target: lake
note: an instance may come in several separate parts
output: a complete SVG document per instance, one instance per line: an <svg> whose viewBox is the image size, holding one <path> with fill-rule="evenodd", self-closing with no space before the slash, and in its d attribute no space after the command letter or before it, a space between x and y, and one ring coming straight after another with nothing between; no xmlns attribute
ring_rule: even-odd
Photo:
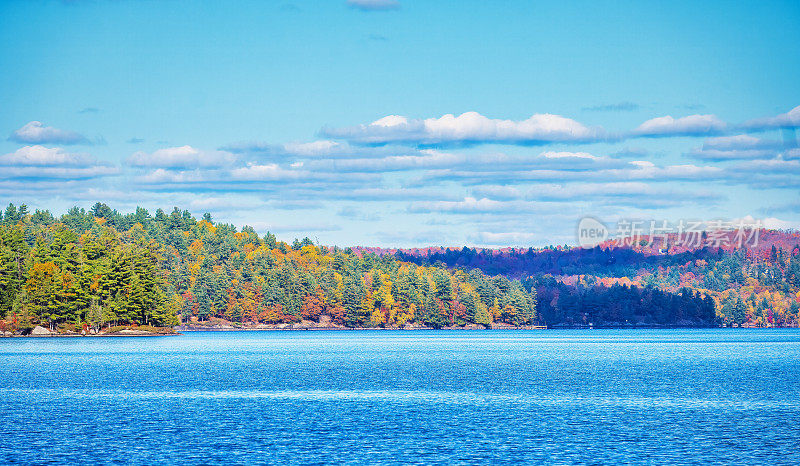
<svg viewBox="0 0 800 466"><path fill-rule="evenodd" d="M329 463L620 463L704 463L800 464L800 332L796 329L708 329L698 330L407 331L199 332L173 337L121 338L0 338L0 463Z"/></svg>

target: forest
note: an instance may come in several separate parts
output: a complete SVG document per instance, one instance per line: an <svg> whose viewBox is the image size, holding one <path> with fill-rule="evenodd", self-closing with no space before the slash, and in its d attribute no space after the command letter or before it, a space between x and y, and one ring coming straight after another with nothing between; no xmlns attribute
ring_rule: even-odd
<svg viewBox="0 0 800 466"><path fill-rule="evenodd" d="M134 213L123 215L98 202L89 212L75 207L57 219L50 212L9 205L3 214L0 236L0 316L4 316L3 326L17 330L37 325L74 328L130 324L172 326L182 322L220 318L231 322L275 324L326 320L345 327L402 327L410 325L438 328L471 324L485 327L497 321L516 326L536 323L536 290L525 289L520 281L500 276L490 277L479 271L450 270L441 266L421 266L374 254L355 254L353 250L315 246L308 238L287 243L268 233L261 238L250 226L238 230L232 225L213 222L209 213L198 220L187 211L176 208L168 214L159 209L154 215L140 208Z"/></svg>
<svg viewBox="0 0 800 466"><path fill-rule="evenodd" d="M523 280L527 288L535 290L539 296L538 315L539 320L550 327L574 327L578 326L609 327L659 326L672 327L701 327L712 326L717 320L715 302L711 296L684 287L677 293L672 293L653 287L641 287L622 284L614 284L608 287L598 283L592 284L583 281L577 286L570 286L548 275Z"/></svg>
<svg viewBox="0 0 800 466"><path fill-rule="evenodd" d="M656 245L635 245L624 247L607 244L588 249L564 246L538 248L493 250L473 248L435 248L383 251L401 260L421 264L437 263L452 268L479 269L489 274L501 274L522 279L528 289L535 288L539 291L539 310L542 318L549 312L545 288L561 296L566 292L575 296L589 296L589 303L620 287L635 288L646 301L651 294L644 290L658 290L673 295L684 295L688 292L713 300L717 324L729 326L786 327L800 325L800 233L795 231L761 230L758 243L744 247L700 247L692 249L660 248ZM680 311L673 306L672 317L655 320L664 323L681 321ZM553 316L560 322L574 312L567 309L559 309ZM617 317L603 316L600 321L616 326L620 321ZM591 313L582 311L580 320L588 319ZM653 311L647 319L635 319L643 323L659 312ZM655 301L665 302L656 296ZM619 298L610 298L611 303Z"/></svg>
<svg viewBox="0 0 800 466"><path fill-rule="evenodd" d="M247 326L317 322L340 327L433 328L545 325L552 327L625 326L788 326L797 324L800 277L800 247L784 249L785 243L766 251L698 249L677 254L655 255L632 249L583 249L564 247L516 250L440 249L407 251L328 247L313 244L308 238L284 243L268 232L261 237L253 228L214 222L208 213L198 219L176 206L169 214L160 209L153 214L142 208L124 215L99 202L88 210L76 207L57 218L49 212L8 205L0 221L0 331L25 332L37 324L55 330L137 325L171 327L183 323L218 319Z"/></svg>

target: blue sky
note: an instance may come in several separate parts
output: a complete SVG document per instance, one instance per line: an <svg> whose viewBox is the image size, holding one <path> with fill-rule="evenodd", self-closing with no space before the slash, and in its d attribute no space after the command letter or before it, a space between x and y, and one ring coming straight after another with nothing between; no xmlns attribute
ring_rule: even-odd
<svg viewBox="0 0 800 466"><path fill-rule="evenodd" d="M281 2L144 0L5 1L0 3L0 139L0 200L61 213L73 205L88 207L99 200L121 210L178 206L225 221L276 232L283 238L308 235L325 244L399 246L452 245L508 246L574 243L577 220L591 214L611 224L619 218L666 219L757 218L784 228L800 226L800 156L796 134L800 121L800 4L793 2L531 2L346 0Z"/></svg>

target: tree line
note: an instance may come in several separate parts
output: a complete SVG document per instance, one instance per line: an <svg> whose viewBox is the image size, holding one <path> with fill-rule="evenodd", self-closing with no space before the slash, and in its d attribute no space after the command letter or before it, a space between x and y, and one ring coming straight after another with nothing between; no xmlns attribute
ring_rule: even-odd
<svg viewBox="0 0 800 466"><path fill-rule="evenodd" d="M347 327L398 327L416 325L437 328L474 324L487 326L497 321L522 326L537 322L536 291L503 276L490 277L479 271L450 270L442 266L421 266L392 257L314 245L308 238L285 243L270 233L260 237L250 226L238 230L232 225L213 222L209 213L198 220L185 210L175 208L169 215L160 209L153 215L143 208L124 215L98 202L89 211L75 207L57 219L49 212L9 205L3 214L0 229L0 317L5 317L3 325L21 328L44 324L50 328L131 324L171 326L183 321L222 318L232 322L272 324L327 320Z"/></svg>
<svg viewBox="0 0 800 466"><path fill-rule="evenodd" d="M645 255L635 250L557 248L493 251L466 248L434 251L427 254L321 247L307 238L287 243L268 233L260 237L253 228L214 222L208 213L198 220L184 209L151 213L142 208L124 215L99 202L88 210L75 207L57 218L48 212L9 205L0 216L0 325L23 329L35 325L97 328L125 324L165 326L217 318L248 324L273 324L323 321L349 327L442 327L491 324L568 326L603 325L703 326L725 324L796 325L800 285L800 247L773 247L763 252L742 249L730 251L703 249L667 255Z"/></svg>
<svg viewBox="0 0 800 466"><path fill-rule="evenodd" d="M682 294L685 290L713 300L717 324L727 325L780 326L796 326L800 324L800 233L790 231L762 230L760 244L741 248L706 247L663 254L650 252L638 247L597 247L590 249L563 246L496 251L472 248L399 251L392 253L398 259L419 264L441 263L449 267L477 268L489 274L502 274L523 279L540 279L545 276L554 277L568 288L572 295L585 294L592 296L608 295L607 288L619 285L640 290L655 289L671 294ZM654 310L639 321L667 323L669 319L653 319L659 311ZM540 287L540 313L545 315L548 304ZM567 319L568 307L558 311L559 318ZM651 294L647 291L641 299L648 300Z"/></svg>
<svg viewBox="0 0 800 466"><path fill-rule="evenodd" d="M540 320L551 327L563 327L587 326L599 327L708 327L717 325L716 305L712 297L687 288L682 288L676 293L666 292L654 287L639 287L634 285L620 284L605 285L586 277L581 278L574 287L557 280L550 274L524 280L524 285L536 291L540 300L538 310Z"/></svg>

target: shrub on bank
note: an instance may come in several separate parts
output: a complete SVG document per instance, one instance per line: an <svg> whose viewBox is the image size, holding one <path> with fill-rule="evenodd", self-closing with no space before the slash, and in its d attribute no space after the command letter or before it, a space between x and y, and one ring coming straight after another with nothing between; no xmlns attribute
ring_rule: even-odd
<svg viewBox="0 0 800 466"><path fill-rule="evenodd" d="M132 330L148 332L155 334L172 334L176 333L174 329L170 327L158 327L147 325L132 326L127 325L117 326L108 327L100 332L106 334L111 334L118 333L124 330Z"/></svg>

